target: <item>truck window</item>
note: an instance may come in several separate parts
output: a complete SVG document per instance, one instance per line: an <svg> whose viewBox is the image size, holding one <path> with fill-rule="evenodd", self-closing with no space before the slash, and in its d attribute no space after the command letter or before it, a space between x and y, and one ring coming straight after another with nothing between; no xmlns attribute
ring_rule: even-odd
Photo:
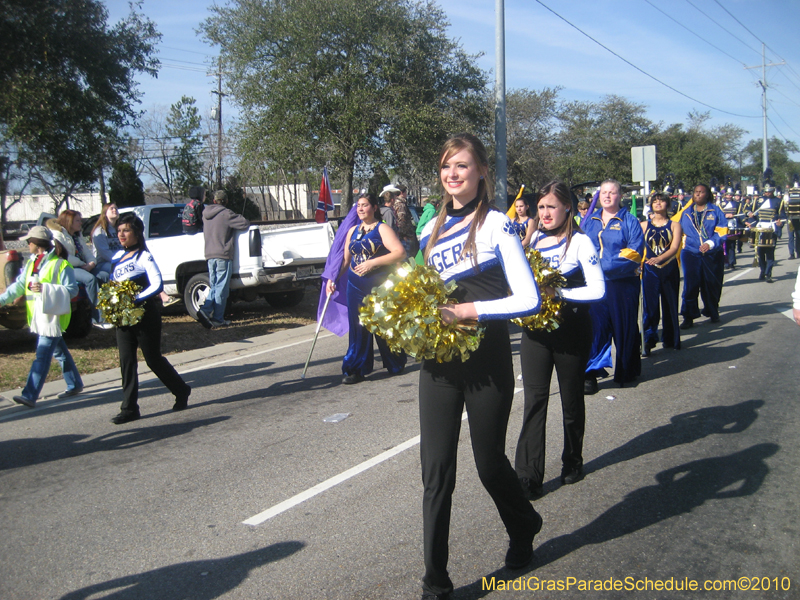
<svg viewBox="0 0 800 600"><path fill-rule="evenodd" d="M148 238L160 238L177 236L182 235L182 217L183 205L175 205L170 207L158 208L152 209L150 213L149 233Z"/></svg>

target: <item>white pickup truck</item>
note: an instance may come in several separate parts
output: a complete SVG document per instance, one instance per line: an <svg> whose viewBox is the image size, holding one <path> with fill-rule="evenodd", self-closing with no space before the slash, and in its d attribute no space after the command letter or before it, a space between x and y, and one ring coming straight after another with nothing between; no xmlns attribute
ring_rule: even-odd
<svg viewBox="0 0 800 600"><path fill-rule="evenodd" d="M335 234L330 223L319 224L276 226L253 226L248 230L237 234L235 255L230 287L230 300L252 301L261 295L273 306L281 308L297 305L303 299L305 285L320 278ZM141 218L145 226L146 243L162 274L165 294L183 299L188 313L193 317L204 302L209 290L207 262L204 256L204 237L202 233L191 235L183 234L181 220L184 204L161 204L120 209L121 213L132 211Z"/></svg>

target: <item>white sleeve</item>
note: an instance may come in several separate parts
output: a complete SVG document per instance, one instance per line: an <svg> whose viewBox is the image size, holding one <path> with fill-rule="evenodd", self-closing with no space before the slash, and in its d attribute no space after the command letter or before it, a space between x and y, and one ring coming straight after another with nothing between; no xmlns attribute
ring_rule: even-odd
<svg viewBox="0 0 800 600"><path fill-rule="evenodd" d="M518 318L532 315L539 311L541 304L540 293L519 238L512 228L498 227L494 216L491 212L484 223L484 227L492 227L489 241L497 258L501 264L512 295L496 300L474 302L479 321ZM499 213L505 221L509 221L508 217ZM488 223L491 216L493 223Z"/></svg>
<svg viewBox="0 0 800 600"><path fill-rule="evenodd" d="M145 289L139 292L136 298L137 301L145 300L160 293L163 288L162 277L159 269L152 256L149 252L143 252L137 260L140 261L142 266L147 274L149 282L149 286Z"/></svg>
<svg viewBox="0 0 800 600"><path fill-rule="evenodd" d="M560 290L561 296L566 300L579 303L594 302L601 300L605 297L605 280L598 255L593 243L587 235L576 234L571 241L571 245L576 243L577 259L584 276L586 284L582 287Z"/></svg>
<svg viewBox="0 0 800 600"><path fill-rule="evenodd" d="M796 282L795 289L792 295L793 303L793 308L800 311L800 268L799 268Z"/></svg>

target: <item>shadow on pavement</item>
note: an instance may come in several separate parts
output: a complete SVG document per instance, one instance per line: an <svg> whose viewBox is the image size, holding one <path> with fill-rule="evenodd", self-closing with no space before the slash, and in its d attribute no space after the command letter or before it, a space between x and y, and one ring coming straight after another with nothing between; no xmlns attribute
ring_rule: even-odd
<svg viewBox="0 0 800 600"><path fill-rule="evenodd" d="M252 570L266 564L284 559L301 550L306 545L298 540L278 543L253 551L219 559L194 561L175 564L139 574L122 577L76 590L61 597L61 600L81 600L103 593L103 598L117 600L141 600L190 598L194 600L210 600L221 596L240 585L248 576Z"/></svg>
<svg viewBox="0 0 800 600"><path fill-rule="evenodd" d="M659 472L656 476L657 484L632 491L622 501L611 507L593 521L571 533L547 541L537 548L534 562L527 569L511 573L506 569L501 569L455 591L454 597L461 600L486 597L491 591L483 589L483 579L501 581L513 581L539 568L554 562L586 546L599 544L631 534L676 516L688 513L710 500L719 500L750 496L758 490L769 472L766 459L776 454L780 447L776 444L762 443L727 456L702 459Z"/></svg>
<svg viewBox="0 0 800 600"><path fill-rule="evenodd" d="M228 415L202 420L117 430L95 438L80 434L71 434L40 438L23 438L0 442L0 470L23 467L100 452L131 448L186 434L198 428L215 424L229 419Z"/></svg>

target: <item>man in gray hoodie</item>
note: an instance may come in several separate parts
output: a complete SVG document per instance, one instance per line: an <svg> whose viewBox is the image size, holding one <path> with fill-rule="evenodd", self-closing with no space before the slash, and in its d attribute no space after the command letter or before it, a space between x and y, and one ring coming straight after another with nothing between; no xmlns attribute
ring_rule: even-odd
<svg viewBox="0 0 800 600"><path fill-rule="evenodd" d="M236 231L249 230L250 222L242 216L225 207L228 198L223 190L214 192L214 204L205 207L203 214L203 228L205 243L205 257L208 263L210 287L210 291L204 304L197 312L197 319L206 329L230 325L230 321L224 321L224 313L229 292L230 281L236 247L235 243Z"/></svg>

